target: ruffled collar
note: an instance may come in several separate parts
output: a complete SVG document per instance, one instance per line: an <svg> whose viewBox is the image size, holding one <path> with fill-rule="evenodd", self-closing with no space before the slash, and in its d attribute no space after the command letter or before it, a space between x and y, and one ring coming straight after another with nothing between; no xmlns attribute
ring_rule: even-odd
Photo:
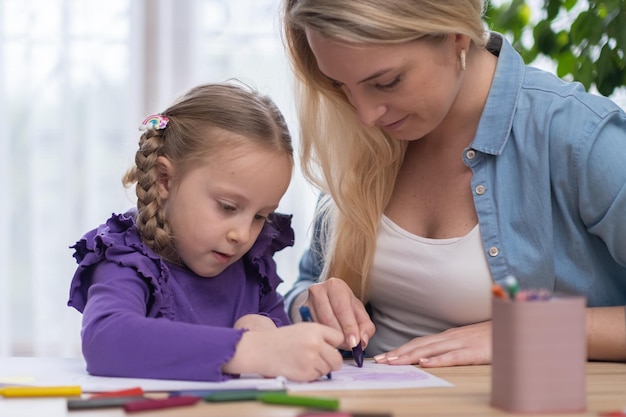
<svg viewBox="0 0 626 417"><path fill-rule="evenodd" d="M91 267L105 259L133 269L148 283L155 300L155 306L163 317L173 318L175 314L173 294L167 285L171 272L166 262L143 242L135 224L136 208L122 214L113 214L105 223L87 233L71 248L75 250L73 255L79 265L71 283L69 305L82 312L86 306L88 290L92 283ZM294 244L294 233L291 227L291 215L275 213L264 226L255 243L239 262L246 262L258 273L261 293L264 294L274 290L282 281L278 275L273 257L274 253Z"/></svg>

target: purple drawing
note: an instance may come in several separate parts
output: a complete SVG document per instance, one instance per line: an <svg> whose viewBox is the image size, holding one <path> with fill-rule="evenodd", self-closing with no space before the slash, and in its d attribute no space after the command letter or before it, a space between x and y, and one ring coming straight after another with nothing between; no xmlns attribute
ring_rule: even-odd
<svg viewBox="0 0 626 417"><path fill-rule="evenodd" d="M343 367L340 371L333 373L333 379L344 381L364 381L395 382L418 381L428 379L428 374L412 372L400 369L395 371L386 366L385 371L377 371L373 369L366 369L360 368L356 367Z"/></svg>
<svg viewBox="0 0 626 417"><path fill-rule="evenodd" d="M358 368L353 362L345 363L341 369L332 372L332 380L323 377L313 382L305 383L287 383L288 390L301 391L330 390L357 390L395 388L412 388L438 386L451 386L451 384L432 375L416 367L408 365L391 365L377 364L367 360L362 368Z"/></svg>

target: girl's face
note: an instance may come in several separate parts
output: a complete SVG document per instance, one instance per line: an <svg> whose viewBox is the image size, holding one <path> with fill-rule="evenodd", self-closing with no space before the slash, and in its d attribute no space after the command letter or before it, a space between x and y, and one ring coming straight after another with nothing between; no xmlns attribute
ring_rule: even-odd
<svg viewBox="0 0 626 417"><path fill-rule="evenodd" d="M399 44L351 44L338 42L323 36L311 29L306 29L306 35L320 70L336 87L342 90L355 109L363 124L370 127L378 126L392 136L402 140L412 140L424 137L443 122L455 102L461 86L462 72L459 55L462 48L453 35L439 42L425 40Z"/></svg>
<svg viewBox="0 0 626 417"><path fill-rule="evenodd" d="M243 256L254 244L268 216L275 211L290 182L292 167L291 159L283 152L269 151L255 144L222 151L211 157L206 162L192 169L174 186L172 181L173 167L166 158L160 157L161 169L168 172L159 179L159 191L172 231L177 252L184 264L194 272L202 277L215 277Z"/></svg>

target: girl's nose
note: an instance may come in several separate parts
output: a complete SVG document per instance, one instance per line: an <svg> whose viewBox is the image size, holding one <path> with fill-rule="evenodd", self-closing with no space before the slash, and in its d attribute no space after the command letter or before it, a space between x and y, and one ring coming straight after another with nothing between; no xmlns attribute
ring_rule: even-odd
<svg viewBox="0 0 626 417"><path fill-rule="evenodd" d="M227 233L227 239L232 242L239 244L243 244L247 243L250 238L251 234L251 225L245 222L240 222L229 229Z"/></svg>

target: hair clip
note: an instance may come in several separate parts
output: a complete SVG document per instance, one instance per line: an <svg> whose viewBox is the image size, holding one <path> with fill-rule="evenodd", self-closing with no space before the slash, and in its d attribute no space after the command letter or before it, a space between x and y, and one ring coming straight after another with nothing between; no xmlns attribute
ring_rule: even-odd
<svg viewBox="0 0 626 417"><path fill-rule="evenodd" d="M149 129L153 129L158 130L164 129L167 125L169 121L168 118L159 114L155 114L147 117L142 123L139 127L139 131L145 131Z"/></svg>

